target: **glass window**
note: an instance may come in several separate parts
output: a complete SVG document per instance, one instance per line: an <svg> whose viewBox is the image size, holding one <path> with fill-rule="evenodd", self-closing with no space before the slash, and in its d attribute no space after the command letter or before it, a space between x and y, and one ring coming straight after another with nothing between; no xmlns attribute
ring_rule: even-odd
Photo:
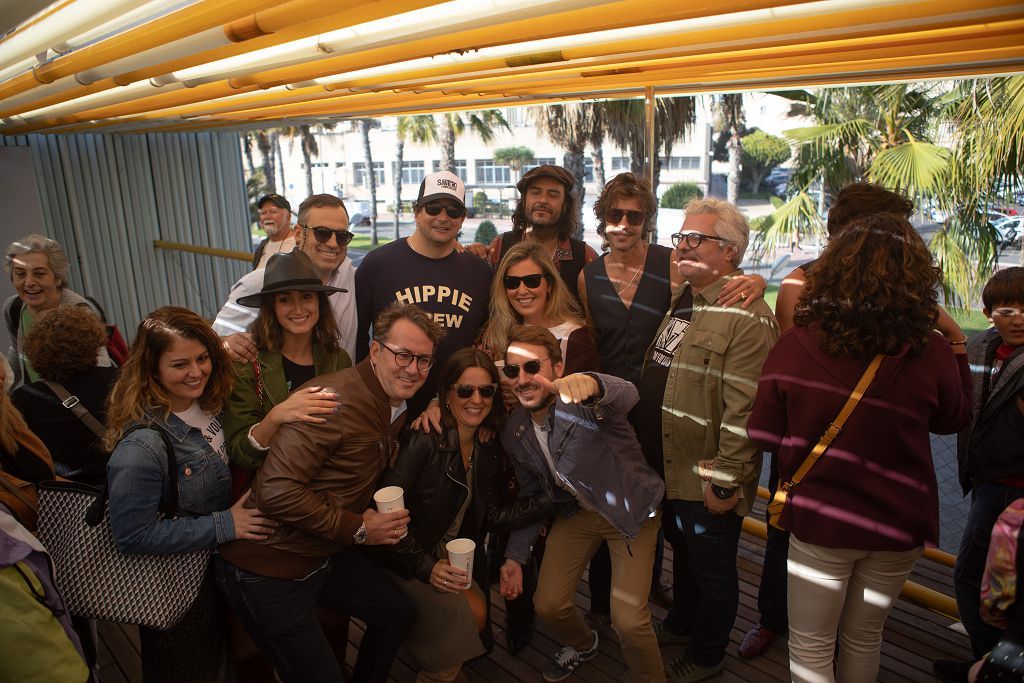
<svg viewBox="0 0 1024 683"><path fill-rule="evenodd" d="M511 169L506 165L500 165L495 163L493 159L480 159L475 161L476 177L476 184L504 185L511 184Z"/></svg>
<svg viewBox="0 0 1024 683"><path fill-rule="evenodd" d="M456 159L454 162L454 171L457 176L465 182L467 181L467 163L465 159ZM440 161L435 159L432 163L432 173L437 173L440 169Z"/></svg>
<svg viewBox="0 0 1024 683"><path fill-rule="evenodd" d="M631 161L630 157L621 156L617 156L611 158L611 167L613 171L622 171L631 169Z"/></svg>
<svg viewBox="0 0 1024 683"><path fill-rule="evenodd" d="M417 185L422 182L425 176L425 167L423 161L403 161L402 168L401 177L403 185ZM392 162L392 171L393 175L397 175L395 162Z"/></svg>
<svg viewBox="0 0 1024 683"><path fill-rule="evenodd" d="M366 173L366 166L365 162L353 162L354 184L359 186L368 187L368 179ZM374 162L373 167L376 177L376 184L379 186L385 184L384 162Z"/></svg>
<svg viewBox="0 0 1024 683"><path fill-rule="evenodd" d="M684 157L676 156L661 158L662 166L663 170L689 170L700 169L700 157L694 156L688 156Z"/></svg>

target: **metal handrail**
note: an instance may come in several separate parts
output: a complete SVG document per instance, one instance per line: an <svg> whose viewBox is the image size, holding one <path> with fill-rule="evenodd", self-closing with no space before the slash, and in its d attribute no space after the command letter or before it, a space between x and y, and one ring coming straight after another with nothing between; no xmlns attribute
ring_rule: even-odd
<svg viewBox="0 0 1024 683"><path fill-rule="evenodd" d="M909 601L955 621L960 621L959 611L955 599L940 592L908 580L901 591L900 596ZM767 523L750 517L745 517L743 521L743 531L764 540L767 538ZM955 556L933 548L926 548L923 556L951 568L955 561ZM758 497L770 501L770 493L767 488L759 486L757 493Z"/></svg>
<svg viewBox="0 0 1024 683"><path fill-rule="evenodd" d="M154 240L153 245L155 248L176 250L226 258L244 261L251 263L253 258L251 253L239 251L201 246L191 244L174 242L163 240Z"/></svg>

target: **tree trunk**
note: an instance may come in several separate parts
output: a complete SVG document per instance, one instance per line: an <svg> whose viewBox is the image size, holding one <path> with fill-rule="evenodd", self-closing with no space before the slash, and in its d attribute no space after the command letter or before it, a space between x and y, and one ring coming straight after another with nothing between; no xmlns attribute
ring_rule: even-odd
<svg viewBox="0 0 1024 683"><path fill-rule="evenodd" d="M376 176L373 166L373 162L369 135L370 127L370 121L366 119L361 119L360 124L364 153L365 161L368 177L370 200L371 247L378 245L377 224L377 206L376 195L377 191Z"/></svg>
<svg viewBox="0 0 1024 683"><path fill-rule="evenodd" d="M579 239L583 239L584 228L582 219L585 194L584 178L585 172L585 164L584 160L585 148L580 148L568 149L563 158L563 165L575 179L573 192L577 194L578 204L578 227L573 237Z"/></svg>
<svg viewBox="0 0 1024 683"><path fill-rule="evenodd" d="M606 183L605 170L603 152L603 145L600 144L592 149L591 156L593 164L593 171L595 184L599 191L603 189Z"/></svg>
<svg viewBox="0 0 1024 683"><path fill-rule="evenodd" d="M264 181L263 186L265 194L271 194L276 193L275 172L275 166L273 152L273 146L270 137L266 131L258 131L256 134L257 145L262 159L262 169L264 177Z"/></svg>
<svg viewBox="0 0 1024 683"><path fill-rule="evenodd" d="M400 136L397 141L396 150L396 162L394 178L395 192L394 229L393 239L397 241L400 237L400 220L402 209L402 169L404 161L404 141Z"/></svg>
<svg viewBox="0 0 1024 683"><path fill-rule="evenodd" d="M727 145L729 164L729 168L727 188L727 201L735 205L738 203L738 199L740 182L740 172L742 149L739 126L734 124L729 127L730 136Z"/></svg>
<svg viewBox="0 0 1024 683"><path fill-rule="evenodd" d="M253 135L249 133L245 133L242 137L243 151L249 176L251 177L256 174L256 170L253 158L253 143L254 145Z"/></svg>
<svg viewBox="0 0 1024 683"><path fill-rule="evenodd" d="M285 193L287 189L287 185L284 171L283 156L279 133L276 132L272 134L272 139L274 150L274 154L276 161L277 171L279 175L281 193Z"/></svg>
<svg viewBox="0 0 1024 683"><path fill-rule="evenodd" d="M301 146L305 169L307 192L307 197L314 194L312 177L311 154L311 148L310 139L312 136L309 125L303 125L299 127L301 136Z"/></svg>
<svg viewBox="0 0 1024 683"><path fill-rule="evenodd" d="M446 113L441 114L440 144L441 150L440 170L454 173L454 157L455 133L451 115Z"/></svg>

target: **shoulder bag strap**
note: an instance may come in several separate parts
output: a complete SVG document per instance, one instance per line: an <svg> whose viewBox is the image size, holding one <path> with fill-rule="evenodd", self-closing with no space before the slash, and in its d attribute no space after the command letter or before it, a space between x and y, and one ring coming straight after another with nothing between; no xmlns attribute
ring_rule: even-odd
<svg viewBox="0 0 1024 683"><path fill-rule="evenodd" d="M105 427L99 420L95 418L76 396L72 396L62 384L46 380L42 380L54 393L61 401L63 406L71 411L73 415L88 427L98 438L102 439L105 433Z"/></svg>
<svg viewBox="0 0 1024 683"><path fill-rule="evenodd" d="M830 423L814 448L793 476L790 482L791 485L799 483L806 474L840 433L847 420L861 399L874 378L877 371L884 357L883 354L879 354L872 361L835 419Z"/></svg>
<svg viewBox="0 0 1024 683"><path fill-rule="evenodd" d="M145 429L152 429L159 434L165 446L167 461L167 469L169 480L169 489L166 502L162 497L160 511L170 515L176 512L178 504L178 490L177 485L178 481L177 466L174 447L164 430L154 425L136 425L129 429L122 435L122 439L134 431Z"/></svg>

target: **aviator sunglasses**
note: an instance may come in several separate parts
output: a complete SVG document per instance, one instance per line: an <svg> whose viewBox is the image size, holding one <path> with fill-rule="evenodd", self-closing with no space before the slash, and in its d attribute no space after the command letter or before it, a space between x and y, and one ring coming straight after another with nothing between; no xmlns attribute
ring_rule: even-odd
<svg viewBox="0 0 1024 683"><path fill-rule="evenodd" d="M438 216L442 210L445 210L449 218L457 220L466 215L466 208L452 205L434 204L430 203L423 206L426 213L430 216Z"/></svg>
<svg viewBox="0 0 1024 683"><path fill-rule="evenodd" d="M539 360L533 360L527 361L521 365L517 364L507 364L502 367L502 372L508 379L516 379L520 374L520 367L528 374L533 375L539 373L542 362L547 358Z"/></svg>
<svg viewBox="0 0 1024 683"><path fill-rule="evenodd" d="M524 276L517 276L505 275L503 278L504 287L508 290L515 290L519 288L521 283L525 284L528 289L535 289L539 287L544 277L544 274L531 274Z"/></svg>
<svg viewBox="0 0 1024 683"><path fill-rule="evenodd" d="M643 212L636 210L609 209L605 211L604 217L606 224L611 224L615 225L620 224L624 215L629 225L636 226L643 225L645 217Z"/></svg>
<svg viewBox="0 0 1024 683"><path fill-rule="evenodd" d="M482 399L490 399L495 395L497 388L495 384L487 384L479 386L464 384L459 384L455 386L456 394L459 398L466 399L470 398L474 392L478 392Z"/></svg>
<svg viewBox="0 0 1024 683"><path fill-rule="evenodd" d="M320 243L328 243L332 234L334 235L338 245L344 246L350 243L354 237L353 233L347 230L342 230L319 226L313 226L303 225L302 227L309 229L313 234L316 241Z"/></svg>

